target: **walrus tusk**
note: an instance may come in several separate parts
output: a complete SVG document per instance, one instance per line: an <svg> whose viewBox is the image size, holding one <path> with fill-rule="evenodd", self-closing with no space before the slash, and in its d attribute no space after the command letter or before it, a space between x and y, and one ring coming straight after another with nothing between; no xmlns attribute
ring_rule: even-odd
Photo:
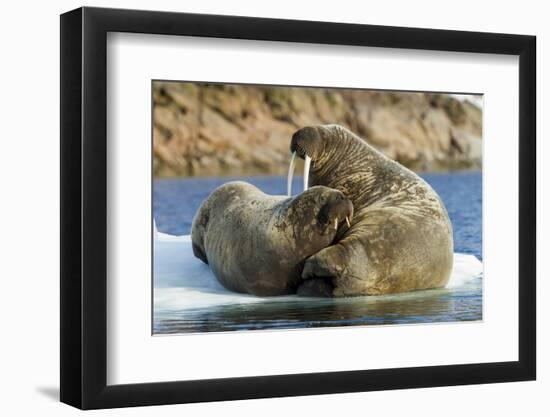
<svg viewBox="0 0 550 417"><path fill-rule="evenodd" d="M304 191L308 190L309 173L311 161L311 159L306 153L305 157L304 170Z"/></svg>
<svg viewBox="0 0 550 417"><path fill-rule="evenodd" d="M292 154L288 173L287 182L287 195L290 197L292 193L292 184L293 176L295 165L295 160L296 152L295 150Z"/></svg>
<svg viewBox="0 0 550 417"><path fill-rule="evenodd" d="M348 228L352 227L351 226L350 221L348 216L345 217L345 218Z"/></svg>
<svg viewBox="0 0 550 417"><path fill-rule="evenodd" d="M338 228L338 219L335 219L335 227L334 227L336 231Z"/></svg>

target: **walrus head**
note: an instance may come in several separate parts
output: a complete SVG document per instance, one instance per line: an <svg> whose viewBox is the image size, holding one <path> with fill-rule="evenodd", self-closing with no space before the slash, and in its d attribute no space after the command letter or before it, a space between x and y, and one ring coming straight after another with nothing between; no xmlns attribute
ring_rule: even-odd
<svg viewBox="0 0 550 417"><path fill-rule="evenodd" d="M316 229L320 235L328 235L333 232L333 238L341 228L339 227L350 227L354 212L352 201L339 191L325 186L314 186L292 199L292 211L302 219L315 218Z"/></svg>
<svg viewBox="0 0 550 417"><path fill-rule="evenodd" d="M309 126L298 130L293 135L291 140L290 149L291 153L296 152L298 156L304 159L309 156L314 161L322 154L324 146L324 142L322 138L322 133L317 127Z"/></svg>
<svg viewBox="0 0 550 417"><path fill-rule="evenodd" d="M296 155L300 158L304 159L304 190L308 189L309 174L310 164L318 162L323 158L328 156L326 152L327 137L334 133L333 130L339 126L334 125L327 125L323 126L310 126L302 128L295 132L292 137L290 147L290 151L292 155L287 180L287 187L288 195L291 196L292 186L292 180Z"/></svg>
<svg viewBox="0 0 550 417"><path fill-rule="evenodd" d="M348 228L351 226L351 219L352 221L354 211L352 202L340 192L334 189L334 193L328 196L326 203L324 204L319 212L318 217L319 224L324 228L323 234L327 234L330 229L338 231L339 226L345 222Z"/></svg>

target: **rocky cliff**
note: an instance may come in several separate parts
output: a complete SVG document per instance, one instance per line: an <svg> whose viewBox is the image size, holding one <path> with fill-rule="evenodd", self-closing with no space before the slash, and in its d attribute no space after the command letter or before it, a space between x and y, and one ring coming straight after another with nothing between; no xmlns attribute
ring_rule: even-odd
<svg viewBox="0 0 550 417"><path fill-rule="evenodd" d="M481 167L482 142L482 114L480 108L467 101L461 101L445 94L404 93L358 90L199 84L172 82L154 82L153 88L153 167L155 176L285 174L288 166L290 137L300 127L316 124L336 123L347 127L390 157L415 170L477 169Z"/></svg>

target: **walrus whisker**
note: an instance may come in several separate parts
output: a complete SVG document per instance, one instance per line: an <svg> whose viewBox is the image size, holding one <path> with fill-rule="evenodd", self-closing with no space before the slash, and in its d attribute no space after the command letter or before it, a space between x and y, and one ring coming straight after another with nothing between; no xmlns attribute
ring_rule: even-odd
<svg viewBox="0 0 550 417"><path fill-rule="evenodd" d="M292 193L292 183L295 164L296 151L295 150L292 154L288 173L287 180L287 195L290 197Z"/></svg>
<svg viewBox="0 0 550 417"><path fill-rule="evenodd" d="M311 157L309 157L306 153L305 157L304 170L304 191L308 190L309 172L310 171Z"/></svg>

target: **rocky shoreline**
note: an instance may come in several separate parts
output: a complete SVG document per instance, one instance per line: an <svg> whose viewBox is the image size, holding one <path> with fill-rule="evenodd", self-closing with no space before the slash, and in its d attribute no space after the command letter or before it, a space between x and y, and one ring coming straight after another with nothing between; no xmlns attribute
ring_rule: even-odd
<svg viewBox="0 0 550 417"><path fill-rule="evenodd" d="M288 167L290 137L300 127L314 124L337 123L349 128L385 154L415 171L433 171L482 168L482 110L474 104L443 94L419 93L403 93L376 91L337 89L318 89L167 82L153 82L153 172L155 177L285 174Z"/></svg>

